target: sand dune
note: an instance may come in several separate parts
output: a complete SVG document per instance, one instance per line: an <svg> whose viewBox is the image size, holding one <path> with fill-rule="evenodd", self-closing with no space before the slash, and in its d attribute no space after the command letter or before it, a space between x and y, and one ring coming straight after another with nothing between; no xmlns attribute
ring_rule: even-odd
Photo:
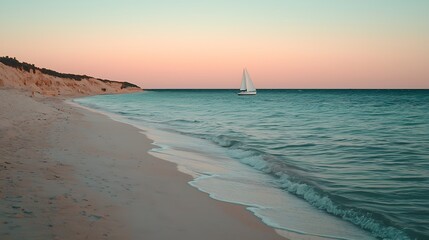
<svg viewBox="0 0 429 240"><path fill-rule="evenodd" d="M27 71L8 66L0 62L0 87L7 88L12 88L24 90L29 92L33 95L56 96L79 96L103 94L128 93L142 91L141 88L129 86L125 86L123 82L118 82L98 79L90 77L81 80L77 80L68 78L62 78L42 73L41 70Z"/></svg>

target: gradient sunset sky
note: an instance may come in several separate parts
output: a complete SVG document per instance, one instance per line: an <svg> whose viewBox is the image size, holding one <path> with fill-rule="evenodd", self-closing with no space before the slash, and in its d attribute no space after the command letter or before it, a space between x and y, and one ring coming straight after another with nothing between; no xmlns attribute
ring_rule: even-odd
<svg viewBox="0 0 429 240"><path fill-rule="evenodd" d="M151 1L139 0L104 1L86 0L0 0L0 56L14 56L19 60L63 72L89 75L108 79L133 82L145 88L239 88L243 66L247 67L257 88L429 88L429 0L423 0L244 0L157 0Z"/></svg>

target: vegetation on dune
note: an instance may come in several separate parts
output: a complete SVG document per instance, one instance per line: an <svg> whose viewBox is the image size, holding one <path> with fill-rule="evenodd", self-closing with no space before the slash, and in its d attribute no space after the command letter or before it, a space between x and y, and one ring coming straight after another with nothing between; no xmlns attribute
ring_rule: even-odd
<svg viewBox="0 0 429 240"><path fill-rule="evenodd" d="M35 64L30 64L25 62L21 62L14 58L7 56L3 57L0 57L0 62L8 66L13 67L22 71L26 71L31 73L36 73L36 70L40 71L41 73L56 77L63 78L72 79L77 81L81 81L83 79L87 79L92 78L92 77L85 75L81 75L62 73L56 72L56 71L44 68L39 68L34 65ZM139 88L137 85L127 82L121 82L109 80L94 78L96 79L104 82L113 83L121 83L121 89L122 89L130 87L134 87Z"/></svg>

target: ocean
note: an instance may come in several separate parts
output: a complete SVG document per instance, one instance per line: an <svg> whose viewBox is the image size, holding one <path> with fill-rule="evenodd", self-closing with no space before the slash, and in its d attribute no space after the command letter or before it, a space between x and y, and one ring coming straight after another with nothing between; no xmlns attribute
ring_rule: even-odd
<svg viewBox="0 0 429 240"><path fill-rule="evenodd" d="M159 158L177 163L179 170L193 176L193 180L189 184L207 193L215 199L244 205L265 223L274 228L281 234L296 239L429 239L429 90L259 90L257 96L237 96L237 90L150 90L140 93L117 95L103 95L74 99L76 103L102 112L117 120L136 126L154 141L155 146L151 153Z"/></svg>

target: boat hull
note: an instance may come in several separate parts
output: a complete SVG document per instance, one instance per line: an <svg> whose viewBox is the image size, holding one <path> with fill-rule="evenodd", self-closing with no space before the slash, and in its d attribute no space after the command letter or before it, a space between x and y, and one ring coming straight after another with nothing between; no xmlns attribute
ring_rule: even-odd
<svg viewBox="0 0 429 240"><path fill-rule="evenodd" d="M244 95L242 96L251 95L256 95L256 91L252 92L242 91L244 92L239 92L238 95Z"/></svg>

